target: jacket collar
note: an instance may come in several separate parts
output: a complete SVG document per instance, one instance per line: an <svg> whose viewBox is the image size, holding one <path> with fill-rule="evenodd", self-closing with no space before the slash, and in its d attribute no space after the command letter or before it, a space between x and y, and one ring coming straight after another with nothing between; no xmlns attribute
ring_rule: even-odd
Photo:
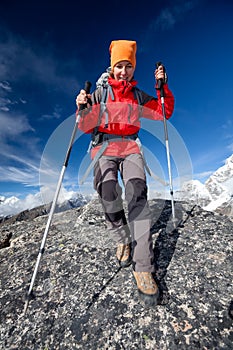
<svg viewBox="0 0 233 350"><path fill-rule="evenodd" d="M137 84L137 81L133 80L129 82L124 80L119 81L114 79L115 78L109 77L108 80L109 85L114 88L118 89L118 90L127 92L132 90Z"/></svg>

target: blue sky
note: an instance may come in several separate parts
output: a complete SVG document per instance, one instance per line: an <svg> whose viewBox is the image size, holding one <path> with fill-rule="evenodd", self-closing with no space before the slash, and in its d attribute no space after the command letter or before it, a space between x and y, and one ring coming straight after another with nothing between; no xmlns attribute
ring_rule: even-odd
<svg viewBox="0 0 233 350"><path fill-rule="evenodd" d="M123 39L136 40L138 47L135 77L139 87L150 94L155 95L153 74L156 62L161 61L165 64L169 79L169 86L175 97L175 110L168 126L171 133L170 147L176 147L177 134L182 145L179 156L190 157L192 169L192 177L203 182L233 153L233 47L232 43L233 29L233 1L207 1L203 0L177 1L144 1L139 5L134 1L121 2L117 1L105 2L81 3L61 0L57 3L50 1L13 1L2 0L0 6L0 141L0 195L6 197L15 196L22 198L36 194L40 189L41 179L51 173L55 182L61 168L74 123L75 97L86 80L91 81L94 89L96 80L109 65L109 45L112 40ZM77 189L80 164L89 160L86 153L89 137L78 135L78 139L74 144L64 181L68 189ZM162 172L166 173L166 154L163 146L144 135L144 141L147 148L153 142L154 147L151 151L158 160ZM179 175L176 159L172 159L175 179ZM91 181L82 190L92 190Z"/></svg>

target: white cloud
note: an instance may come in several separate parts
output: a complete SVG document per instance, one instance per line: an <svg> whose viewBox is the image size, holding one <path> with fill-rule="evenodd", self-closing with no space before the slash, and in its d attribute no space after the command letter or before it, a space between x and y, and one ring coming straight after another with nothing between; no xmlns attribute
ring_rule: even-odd
<svg viewBox="0 0 233 350"><path fill-rule="evenodd" d="M233 152L233 124L232 117L229 117L223 125L222 124L223 136L224 140L227 140L228 145L227 146L227 150L231 152Z"/></svg>
<svg viewBox="0 0 233 350"><path fill-rule="evenodd" d="M22 161L23 165L19 166L17 163L17 166L8 165L6 166L0 166L0 181L5 182L11 182L24 184L26 186L39 186L39 183L38 168L35 166L32 167L30 164L26 163L27 159L22 159Z"/></svg>
<svg viewBox="0 0 233 350"><path fill-rule="evenodd" d="M0 203L0 216L5 217L3 216L13 215L28 209L31 209L35 207L39 206L43 204L40 192L39 192L35 194L30 194L28 195L23 199L22 200L16 197L11 197L7 198L2 197L2 199L5 198L3 199L5 200Z"/></svg>
<svg viewBox="0 0 233 350"><path fill-rule="evenodd" d="M42 115L40 119L41 121L44 120L55 119L59 119L61 116L62 108L60 106L56 105L54 108L54 110L52 114L48 114Z"/></svg>
<svg viewBox="0 0 233 350"><path fill-rule="evenodd" d="M3 81L1 82L0 83L0 110L2 110L4 112L9 112L11 107L14 105L26 104L25 103L27 102L21 98L18 99L13 96L13 91L11 86L9 82Z"/></svg>
<svg viewBox="0 0 233 350"><path fill-rule="evenodd" d="M191 0L185 2L181 0L172 1L172 4L163 8L159 14L150 22L149 22L147 27L142 33L141 41L142 43L139 49L141 53L151 47L151 41L153 37L158 31L162 31L169 30L173 29L177 22L181 21L185 17L187 13L197 6L200 1L198 0Z"/></svg>
<svg viewBox="0 0 233 350"><path fill-rule="evenodd" d="M226 120L226 122L222 125L223 135L224 139L227 140L233 140L233 124L232 117L231 117Z"/></svg>
<svg viewBox="0 0 233 350"><path fill-rule="evenodd" d="M233 122L231 118L228 118L222 126L222 127L224 130L228 130L230 127L230 130L233 126Z"/></svg>
<svg viewBox="0 0 233 350"><path fill-rule="evenodd" d="M26 40L19 36L14 35L9 31L4 28L0 28L5 31L5 35L6 39L0 43L0 50L1 54L0 59L0 87L6 91L10 92L11 90L10 86L8 82L10 78L15 82L26 78L38 83L45 84L47 88L54 89L57 91L61 91L67 94L73 93L72 88L76 91L79 85L74 76L70 74L64 74L64 67L68 67L70 72L72 72L71 67L77 67L78 63L78 59L70 59L64 63L64 61L60 62L49 47L45 51L43 47L38 47L32 42Z"/></svg>
<svg viewBox="0 0 233 350"><path fill-rule="evenodd" d="M206 180L206 178L207 178L212 175L213 171L214 170L209 170L211 171L204 171L199 173L195 173L193 177L194 179L198 179L199 181Z"/></svg>
<svg viewBox="0 0 233 350"><path fill-rule="evenodd" d="M27 186L38 186L38 171L41 154L38 148L39 139L34 136L34 130L25 115L11 114L0 112L0 155L1 159L0 170L0 180L4 182L14 182L21 183Z"/></svg>
<svg viewBox="0 0 233 350"><path fill-rule="evenodd" d="M75 72L77 69L78 62L77 58L64 61L60 61L54 54L51 47L46 48L37 46L34 42L30 42L19 36L14 34L2 27L0 29L4 31L4 41L0 39L0 148L0 178L2 182L7 183L11 182L23 184L26 186L39 186L40 164L43 149L39 146L43 141L36 136L36 132L31 123L32 117L31 113L27 115L25 113L15 112L16 108L11 108L14 104L19 112L21 105L26 103L27 96L24 96L21 89L17 91L21 83L25 81L48 93L52 91L61 92L66 95L73 94L73 90L77 91L79 85L76 79L72 74L72 67L76 67ZM44 114L41 119L59 119L62 111L57 103L51 113ZM39 94L34 94L32 98L38 98L38 104L41 103Z"/></svg>
<svg viewBox="0 0 233 350"><path fill-rule="evenodd" d="M38 138L34 136L34 130L30 124L26 116L22 114L11 114L0 112L0 155L5 158L12 159L19 157L20 160L22 154L25 159L27 154L29 155L28 159L32 159L32 152L36 153L36 147L38 143Z"/></svg>
<svg viewBox="0 0 233 350"><path fill-rule="evenodd" d="M10 99L5 98L1 97L0 98L0 109L5 112L8 112L9 110L9 109L8 105L12 103L11 102Z"/></svg>
<svg viewBox="0 0 233 350"><path fill-rule="evenodd" d="M12 89L9 83L10 82L5 81L1 81L3 82L0 82L0 88L2 88L2 90L10 92L8 91L12 91Z"/></svg>
<svg viewBox="0 0 233 350"><path fill-rule="evenodd" d="M18 136L26 132L30 131L34 131L34 130L29 123L28 120L25 115L12 115L2 112L0 112L0 134L1 142L4 140L13 140Z"/></svg>
<svg viewBox="0 0 233 350"><path fill-rule="evenodd" d="M187 2L181 1L174 1L172 5L163 9L159 15L152 24L153 28L156 29L168 30L173 28L176 23L184 17L186 13L193 9L197 5L199 1L197 0L194 0L190 1L185 1Z"/></svg>

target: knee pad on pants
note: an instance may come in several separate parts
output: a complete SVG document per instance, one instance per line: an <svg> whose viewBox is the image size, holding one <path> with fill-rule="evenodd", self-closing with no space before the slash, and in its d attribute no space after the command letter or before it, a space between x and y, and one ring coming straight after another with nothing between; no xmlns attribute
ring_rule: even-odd
<svg viewBox="0 0 233 350"><path fill-rule="evenodd" d="M149 210L147 200L147 188L146 181L142 179L138 178L136 178L128 181L125 188L125 194L126 200L128 204L129 217L129 221L138 220L139 220L143 219L149 215Z"/></svg>

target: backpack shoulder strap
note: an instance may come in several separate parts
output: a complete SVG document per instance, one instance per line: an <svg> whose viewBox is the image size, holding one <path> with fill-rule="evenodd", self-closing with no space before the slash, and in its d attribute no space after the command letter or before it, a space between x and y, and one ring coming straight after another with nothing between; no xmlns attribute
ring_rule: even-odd
<svg viewBox="0 0 233 350"><path fill-rule="evenodd" d="M134 86L133 91L135 99L137 99L139 105L142 106L143 104L143 96L142 92L139 88L135 87Z"/></svg>
<svg viewBox="0 0 233 350"><path fill-rule="evenodd" d="M111 96L112 100L114 100L114 97L112 89L110 85L106 83L106 84L103 85L102 90L102 94L100 104L100 109L99 120L98 118L99 123L100 123L103 113L105 113L105 128L109 127L108 126L108 117L107 103L106 105L109 95Z"/></svg>
<svg viewBox="0 0 233 350"><path fill-rule="evenodd" d="M105 112L105 128L109 127L108 126L108 114L107 107L106 103L108 99L109 94L110 95L112 100L116 99L114 97L114 95L111 87L107 82L100 85L96 91L98 92L97 102L100 104L100 112L98 117L98 121L96 126L94 129L92 134L92 138L94 139L98 132L98 129L100 125L102 116Z"/></svg>

